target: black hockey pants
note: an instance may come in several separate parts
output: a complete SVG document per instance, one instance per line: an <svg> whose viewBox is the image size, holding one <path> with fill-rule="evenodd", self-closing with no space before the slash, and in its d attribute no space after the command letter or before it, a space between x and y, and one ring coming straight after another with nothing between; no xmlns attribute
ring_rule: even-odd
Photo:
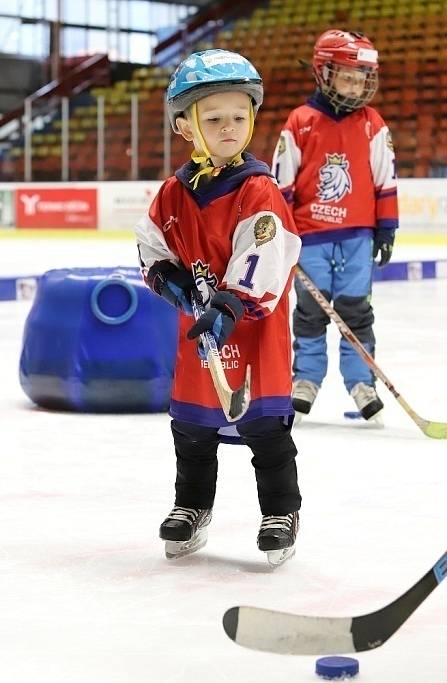
<svg viewBox="0 0 447 683"><path fill-rule="evenodd" d="M295 458L297 451L291 435L291 428L283 423L282 418L276 417L265 417L240 424L237 428L245 444L251 449L253 456L251 461L255 471L260 508L263 515L284 515L299 509L301 504L301 497L298 485ZM217 428L210 428L173 420L171 424L177 460L176 493L175 505L186 507L207 509L213 506L215 496L218 464L217 455L219 440Z"/></svg>

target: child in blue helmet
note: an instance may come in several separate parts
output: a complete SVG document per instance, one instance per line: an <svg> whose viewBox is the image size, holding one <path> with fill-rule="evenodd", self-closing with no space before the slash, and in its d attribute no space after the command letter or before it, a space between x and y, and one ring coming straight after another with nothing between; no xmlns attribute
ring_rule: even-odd
<svg viewBox="0 0 447 683"><path fill-rule="evenodd" d="M300 246L294 222L268 166L245 151L253 133L254 119L264 96L261 78L252 64L241 55L223 50L210 50L192 54L180 64L170 80L167 92L167 106L172 129L194 145L191 160L164 182L148 213L136 227L140 264L147 287L179 309L179 346L170 407L177 469L174 507L160 527L160 537L165 541L166 557L177 557L196 551L205 544L216 491L218 442L237 438L251 449L262 519L257 541L260 550L267 553L270 564L278 565L293 555L301 503L295 460L297 451L290 433L293 410L291 405L290 346L288 295ZM247 412L230 426L221 408L207 365L198 352L197 339L207 330L216 338L229 386L241 386L247 365L251 365L251 401ZM191 317L191 290L199 288L206 311L195 323Z"/></svg>

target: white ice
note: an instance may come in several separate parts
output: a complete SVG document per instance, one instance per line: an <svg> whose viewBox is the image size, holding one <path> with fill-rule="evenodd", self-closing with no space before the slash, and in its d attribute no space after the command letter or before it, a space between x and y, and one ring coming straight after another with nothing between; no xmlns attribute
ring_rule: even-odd
<svg viewBox="0 0 447 683"><path fill-rule="evenodd" d="M344 390L337 366L338 330L330 327L330 370L310 417L293 431L299 451L297 459L303 502L296 557L278 570L271 570L255 544L260 517L249 451L242 447L221 446L217 500L207 546L197 554L175 562L166 560L157 528L173 504L175 470L168 415L86 415L51 412L34 407L20 389L17 370L23 324L31 305L27 302L0 302L0 414L1 432L0 513L1 561L0 680L9 683L315 683L315 657L293 657L253 652L237 646L223 633L222 614L233 605L253 605L310 615L351 616L379 609L407 590L447 549L447 442L426 438L383 384L378 387L385 404L385 428L375 429L365 422L346 423L342 412L356 408ZM377 283L374 288L378 363L416 413L430 420L447 421L447 280ZM441 584L387 643L376 650L359 654L361 683L447 683L447 583ZM40 273L52 267L136 265L133 242L90 241L0 240L0 275ZM396 249L396 259L447 257L446 250L417 248Z"/></svg>

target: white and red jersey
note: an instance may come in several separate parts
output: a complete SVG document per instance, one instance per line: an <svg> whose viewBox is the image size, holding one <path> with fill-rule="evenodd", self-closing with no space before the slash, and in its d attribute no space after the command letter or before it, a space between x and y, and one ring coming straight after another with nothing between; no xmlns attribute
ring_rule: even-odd
<svg viewBox="0 0 447 683"><path fill-rule="evenodd" d="M242 384L247 364L251 364L251 405L243 421L267 415L288 415L292 413L290 398L291 386L291 349L288 296L300 249L300 242L290 211L266 165L244 153L245 163L241 166L223 171L218 177L201 184L194 192L188 180L197 169L191 162L163 184L148 213L136 227L137 242L144 275L155 262L166 259L191 271L207 303L216 289L229 289L243 301L245 314L220 352L228 382L234 389ZM177 419L207 426L221 427L227 424L206 364L197 354L196 342L187 339L186 335L194 319L180 313L178 354L171 401L170 414Z"/></svg>
<svg viewBox="0 0 447 683"><path fill-rule="evenodd" d="M348 229L373 229L377 227L398 228L397 188L394 151L389 130L376 110L367 106L351 113L338 116L317 96L292 111L282 131L274 153L272 168L286 201L291 205L297 229L305 244L311 236L324 239L323 233L330 231L332 235Z"/></svg>

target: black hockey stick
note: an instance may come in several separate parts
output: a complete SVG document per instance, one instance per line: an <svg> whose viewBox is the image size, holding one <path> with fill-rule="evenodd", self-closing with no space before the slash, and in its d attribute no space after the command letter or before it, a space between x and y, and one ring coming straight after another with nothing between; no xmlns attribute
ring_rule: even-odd
<svg viewBox="0 0 447 683"><path fill-rule="evenodd" d="M227 381L217 345L214 337L208 330L200 335L200 339L206 354L206 359L218 397L227 420L231 422L239 419L247 412L250 402L250 389L251 367L247 365L244 382L238 389L232 390ZM200 293L198 290L192 292L191 297L193 313L196 320L205 312Z"/></svg>
<svg viewBox="0 0 447 683"><path fill-rule="evenodd" d="M431 569L404 594L380 610L356 617L317 617L292 614L254 607L234 607L226 611L223 618L223 624L226 634L238 644L251 649L280 654L305 655L324 655L359 652L373 649L378 647L388 640L447 575L447 551Z"/></svg>
<svg viewBox="0 0 447 683"><path fill-rule="evenodd" d="M298 264L296 270L298 278L303 282L309 292L321 307L326 314L334 321L343 337L348 341L374 373L384 384L411 418L426 436L433 438L442 439L447 439L447 423L430 421L421 417L415 412L398 392L385 374L376 363L374 359L357 337L330 304L321 292Z"/></svg>

